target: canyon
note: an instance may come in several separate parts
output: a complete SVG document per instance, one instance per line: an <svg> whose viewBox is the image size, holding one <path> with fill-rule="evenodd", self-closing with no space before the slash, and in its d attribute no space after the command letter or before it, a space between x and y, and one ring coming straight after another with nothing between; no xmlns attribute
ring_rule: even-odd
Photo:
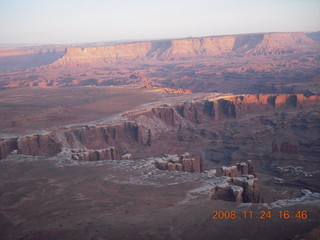
<svg viewBox="0 0 320 240"><path fill-rule="evenodd" d="M59 236L66 239L182 239L208 238L227 239L250 239L257 234L263 239L316 239L319 230L320 176L320 148L319 33L261 33L237 35L191 38L170 40L132 41L117 43L102 43L4 48L0 50L0 207L0 235L7 239L55 239ZM238 211L237 219L213 219L212 211ZM265 220L266 230L260 229L261 219L257 216L262 211L271 211L274 218ZM285 221L279 218L279 211L291 211L292 218ZM292 214L303 210L308 212L308 219L301 219ZM253 211L254 219L243 219L243 211ZM236 237L230 229L230 223L240 233Z"/></svg>

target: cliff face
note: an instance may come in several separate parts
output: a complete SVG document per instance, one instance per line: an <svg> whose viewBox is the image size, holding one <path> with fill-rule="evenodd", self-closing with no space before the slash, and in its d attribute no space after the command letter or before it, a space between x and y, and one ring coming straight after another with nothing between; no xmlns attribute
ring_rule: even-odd
<svg viewBox="0 0 320 240"><path fill-rule="evenodd" d="M256 34L240 35L220 37L209 37L174 40L153 41L125 44L121 44L112 46L88 48L67 48L63 57L57 61L52 65L69 66L81 64L101 64L145 59L168 60L177 60L191 58L211 57L215 56L228 54L237 55L274 55L292 53L299 51L303 48L318 44L303 33L271 33L269 34Z"/></svg>
<svg viewBox="0 0 320 240"><path fill-rule="evenodd" d="M14 151L19 154L29 155L42 156L52 156L58 153L62 150L62 146L60 142L56 141L53 137L47 134L48 135L36 135L23 137L19 138L15 138L4 140L0 142L0 158L4 158Z"/></svg>
<svg viewBox="0 0 320 240"><path fill-rule="evenodd" d="M176 146L179 154L178 143L185 147L183 144L197 144L198 139L184 139L185 134L189 131L197 131L197 126L201 124L201 128L210 130L214 122L220 123L226 120L236 120L247 114L261 114L268 111L303 109L310 107L318 107L320 104L320 97L316 96L306 97L302 95L245 95L241 96L233 96L209 100L205 100L189 101L182 103L169 106L157 107L138 112L129 113L125 116L131 120L123 123L100 125L98 126L74 127L52 131L42 135L25 136L25 137L2 140L0 143L0 157L4 158L16 149L17 153L29 155L52 156L60 152L63 148L74 149L93 149L93 150L114 148L116 154L97 152L87 153L90 154L82 159L100 159L100 157L114 158L118 159L121 154L128 153L135 153L140 152L143 156L148 149L161 152L167 150L168 145ZM283 143L279 145L275 142L271 143L272 149L270 147L270 152L298 153L298 148L290 143ZM262 124L275 124L270 120L262 120ZM205 131L202 135L206 135Z"/></svg>
<svg viewBox="0 0 320 240"><path fill-rule="evenodd" d="M206 121L209 119L213 120L234 119L243 115L254 112L260 112L281 109L295 108L302 109L306 107L320 105L320 96L314 96L306 97L302 94L298 94L290 95L291 94L276 95L264 94L266 95L259 94L261 95L245 95L226 97L219 99L212 99L214 100L187 102L176 106L176 110L181 116L189 121L196 123L201 123Z"/></svg>

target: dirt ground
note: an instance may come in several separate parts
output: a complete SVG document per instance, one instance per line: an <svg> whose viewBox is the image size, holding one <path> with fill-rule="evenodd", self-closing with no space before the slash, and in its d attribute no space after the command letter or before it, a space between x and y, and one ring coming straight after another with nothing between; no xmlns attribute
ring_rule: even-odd
<svg viewBox="0 0 320 240"><path fill-rule="evenodd" d="M299 239L316 234L320 219L320 211L318 202L275 208L270 208L271 204L245 204L206 199L208 195L189 191L201 188L202 184L195 174L154 170L151 178L147 175L144 161L106 161L79 163L58 159L43 159L17 156L16 159L5 160L0 162L0 226L0 234L2 240L17 239L70 239L170 239L275 239ZM212 211L237 211L237 219L212 219L213 215ZM309 213L307 219L300 219L295 216L297 212L305 210ZM279 211L290 211L290 219L280 219ZM271 212L271 218L260 219L262 210ZM252 211L252 219L244 218L244 211Z"/></svg>

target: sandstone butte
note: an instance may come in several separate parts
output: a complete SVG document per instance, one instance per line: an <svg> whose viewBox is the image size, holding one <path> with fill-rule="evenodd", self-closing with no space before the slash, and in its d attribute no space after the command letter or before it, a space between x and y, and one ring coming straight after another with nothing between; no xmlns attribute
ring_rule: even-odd
<svg viewBox="0 0 320 240"><path fill-rule="evenodd" d="M312 47L319 47L319 43L311 39L304 33L268 33L264 34L252 34L228 36L193 38L174 40L164 40L140 42L114 45L113 46L95 47L82 48L74 47L67 47L63 56L50 65L55 67L81 65L103 64L135 60L159 60L163 61L170 60L181 60L191 58L211 57L228 54L232 56L257 55L275 55L300 52L304 49Z"/></svg>

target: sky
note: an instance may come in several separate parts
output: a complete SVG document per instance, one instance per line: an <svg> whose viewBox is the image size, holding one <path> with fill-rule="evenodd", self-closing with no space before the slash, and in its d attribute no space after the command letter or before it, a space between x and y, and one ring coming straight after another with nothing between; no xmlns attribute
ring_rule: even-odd
<svg viewBox="0 0 320 240"><path fill-rule="evenodd" d="M263 32L279 32L320 31L320 0L192 0L54 0L0 0L0 44L31 44L35 43L48 44L78 43L91 42L101 42L121 40L138 40L192 37Z"/></svg>

